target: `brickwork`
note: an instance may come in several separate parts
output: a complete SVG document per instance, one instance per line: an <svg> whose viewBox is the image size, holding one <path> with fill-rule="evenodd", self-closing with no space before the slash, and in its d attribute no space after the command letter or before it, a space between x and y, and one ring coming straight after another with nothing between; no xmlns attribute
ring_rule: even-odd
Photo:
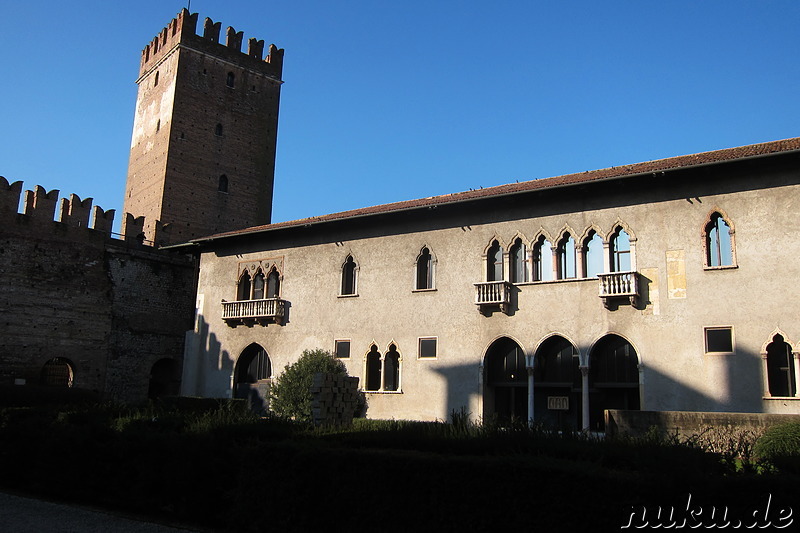
<svg viewBox="0 0 800 533"><path fill-rule="evenodd" d="M315 373L311 388L312 398L312 417L315 425L336 426L345 426L350 425L359 408L358 387L359 378L340 374L324 373Z"/></svg>
<svg viewBox="0 0 800 533"><path fill-rule="evenodd" d="M150 370L157 361L170 357L180 369L185 331L191 329L194 294L194 260L190 258L140 245L135 234L125 233L120 240L110 236L114 212L91 206L92 198L82 200L74 194L59 200L57 190L47 192L38 186L24 194L23 214L17 212L23 183L10 183L0 176L0 311L0 384L39 384L44 364L56 358L67 360L73 369L73 387L96 391L106 398L134 402L144 400L148 394ZM140 231L142 222L127 225L130 231Z"/></svg>
<svg viewBox="0 0 800 533"><path fill-rule="evenodd" d="M206 18L202 36L196 34L197 16L184 9L142 52L138 94L124 210L147 221L143 230L148 240L159 244L181 242L200 236L267 223L271 216L277 124L283 53L272 44L263 60L264 41L249 39L247 53L241 51L243 34L228 27L224 44L219 42L220 24ZM170 231L156 235L158 223Z"/></svg>

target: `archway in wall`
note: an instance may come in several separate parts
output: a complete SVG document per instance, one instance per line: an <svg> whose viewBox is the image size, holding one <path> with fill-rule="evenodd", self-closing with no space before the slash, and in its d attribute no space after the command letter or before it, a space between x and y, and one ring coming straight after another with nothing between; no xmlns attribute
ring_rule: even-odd
<svg viewBox="0 0 800 533"><path fill-rule="evenodd" d="M151 369L148 392L148 398L153 399L170 396L177 396L180 392L180 385L181 379L179 366L174 359L165 358L156 362Z"/></svg>
<svg viewBox="0 0 800 533"><path fill-rule="evenodd" d="M56 357L46 362L43 366L40 377L42 385L57 387L63 387L68 388L73 386L74 376L73 364L68 359L61 357Z"/></svg>
<svg viewBox="0 0 800 533"><path fill-rule="evenodd" d="M253 410L259 412L266 411L268 406L269 390L272 372L270 360L266 351L260 345L253 343L243 350L236 362L234 371L233 394L234 398L245 399Z"/></svg>
<svg viewBox="0 0 800 533"><path fill-rule="evenodd" d="M581 413L581 377L579 366L578 350L565 338L557 335L548 338L537 348L534 376L534 421L550 426L580 429Z"/></svg>
<svg viewBox="0 0 800 533"><path fill-rule="evenodd" d="M484 408L485 416L490 419L496 417L499 423L508 423L512 421L527 421L528 417L527 406L528 401L527 372L525 365L524 351L516 342L508 338L504 337L494 341L487 351L484 364L485 380L485 389Z"/></svg>
<svg viewBox="0 0 800 533"><path fill-rule="evenodd" d="M625 339L617 335L609 334L598 341L591 351L589 361L589 379L590 429L600 431L605 429L604 409L640 410L638 355L632 345Z"/></svg>

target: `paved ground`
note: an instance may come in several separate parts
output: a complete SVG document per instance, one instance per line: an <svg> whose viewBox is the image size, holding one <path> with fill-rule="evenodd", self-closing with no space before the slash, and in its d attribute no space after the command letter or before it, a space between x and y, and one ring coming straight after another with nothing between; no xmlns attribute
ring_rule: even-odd
<svg viewBox="0 0 800 533"><path fill-rule="evenodd" d="M184 533L197 530L179 528L150 523L82 507L54 503L22 497L0 492L0 532L27 533L95 533Z"/></svg>

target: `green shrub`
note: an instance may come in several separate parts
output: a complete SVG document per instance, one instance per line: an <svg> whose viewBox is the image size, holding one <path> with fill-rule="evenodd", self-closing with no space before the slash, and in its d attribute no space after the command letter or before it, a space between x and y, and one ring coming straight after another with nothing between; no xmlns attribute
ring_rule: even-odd
<svg viewBox="0 0 800 533"><path fill-rule="evenodd" d="M800 474L800 423L793 422L770 427L755 444L754 453L759 459L766 461L783 471Z"/></svg>
<svg viewBox="0 0 800 533"><path fill-rule="evenodd" d="M313 376L317 373L347 374L346 368L342 362L334 357L327 351L320 349L303 351L301 357L293 364L286 366L283 373L277 378L270 389L270 409L279 416L306 422L312 421L312 397L310 391L313 380Z"/></svg>

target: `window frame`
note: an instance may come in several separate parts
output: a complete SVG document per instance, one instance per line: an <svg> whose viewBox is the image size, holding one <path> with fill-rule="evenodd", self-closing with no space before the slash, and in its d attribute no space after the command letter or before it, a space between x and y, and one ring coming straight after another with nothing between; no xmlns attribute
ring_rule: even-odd
<svg viewBox="0 0 800 533"><path fill-rule="evenodd" d="M343 339L334 339L334 356L338 359L351 359L351 350L352 346L351 339L347 339L341 338ZM339 355L339 347L347 344L347 355Z"/></svg>
<svg viewBox="0 0 800 533"><path fill-rule="evenodd" d="M422 246L415 262L414 275L414 287L413 292L419 292L432 291L436 290L435 285L435 261L434 256L429 246Z"/></svg>
<svg viewBox="0 0 800 533"><path fill-rule="evenodd" d="M438 336L428 336L426 337L418 337L417 348L418 346L417 359L429 360L433 360L438 359L439 355L438 344ZM422 347L423 341L433 341L434 345L433 350L434 355L423 355L423 349Z"/></svg>
<svg viewBox="0 0 800 533"><path fill-rule="evenodd" d="M707 218L703 228L703 252L704 270L722 270L738 268L736 255L735 236L734 227L730 219L722 210L714 209ZM720 231L719 220L727 227L728 238L727 236L730 255L730 264L722 264L722 241ZM717 252L717 260L720 264L713 264L713 252L715 248ZM714 231L716 232L716 237L711 237Z"/></svg>
<svg viewBox="0 0 800 533"><path fill-rule="evenodd" d="M732 355L736 353L736 347L734 329L733 325L718 325L716 326L704 326L703 331L704 355ZM730 332L730 351L720 351L710 350L708 333L711 331L722 331L726 330Z"/></svg>
<svg viewBox="0 0 800 533"><path fill-rule="evenodd" d="M358 264L355 260L352 254L348 254L341 266L340 274L341 272L339 291L339 297L358 297Z"/></svg>

